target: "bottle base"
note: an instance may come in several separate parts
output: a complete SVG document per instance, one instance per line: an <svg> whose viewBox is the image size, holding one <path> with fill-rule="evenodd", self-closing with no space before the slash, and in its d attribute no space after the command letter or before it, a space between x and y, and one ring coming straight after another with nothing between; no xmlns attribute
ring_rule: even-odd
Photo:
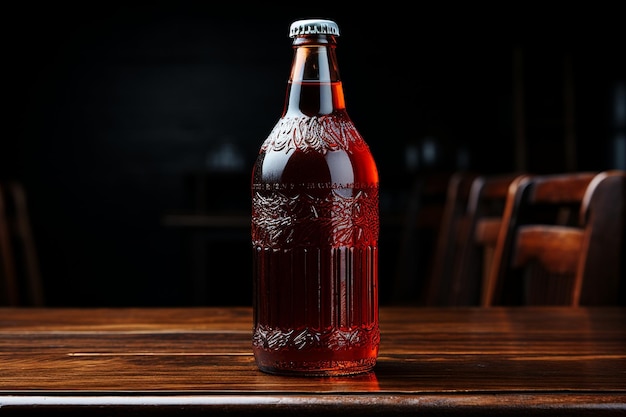
<svg viewBox="0 0 626 417"><path fill-rule="evenodd" d="M322 377L343 376L348 376L362 374L372 371L376 363L376 358L368 358L356 361L342 361L320 362L310 362L276 361L272 363L262 363L257 360L257 365L260 371L266 373L275 375L292 376Z"/></svg>
<svg viewBox="0 0 626 417"><path fill-rule="evenodd" d="M367 373L373 369L377 361L379 347L380 333L377 325L373 325L344 329L331 327L322 331L313 329L308 327L296 329L286 329L257 325L253 334L253 351L256 363L259 369L264 372L279 375L322 376L343 376Z"/></svg>

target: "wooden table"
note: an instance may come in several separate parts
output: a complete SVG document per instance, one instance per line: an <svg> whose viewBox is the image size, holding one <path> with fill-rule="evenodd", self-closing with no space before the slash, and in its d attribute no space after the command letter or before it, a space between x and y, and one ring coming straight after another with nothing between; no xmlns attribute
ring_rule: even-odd
<svg viewBox="0 0 626 417"><path fill-rule="evenodd" d="M360 376L327 378L281 377L258 372L251 353L251 308L114 308L110 309L34 308L0 308L0 415L60 412L64 415L175 415L225 414L248 415L412 414L421 415L626 415L626 308L519 307L515 308L430 308L382 307L380 313L382 337L379 360L374 372Z"/></svg>

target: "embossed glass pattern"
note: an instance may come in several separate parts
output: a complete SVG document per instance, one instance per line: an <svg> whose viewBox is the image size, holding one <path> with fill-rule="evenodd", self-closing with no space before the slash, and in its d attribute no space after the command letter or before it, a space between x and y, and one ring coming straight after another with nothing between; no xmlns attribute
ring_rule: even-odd
<svg viewBox="0 0 626 417"><path fill-rule="evenodd" d="M378 323L378 244L379 220L378 172L369 148L347 114L335 55L336 35L302 34L294 38L294 57L283 114L261 147L252 173L252 244L254 264L254 330L252 343L256 361L262 371L280 374L318 375L344 375L365 372L375 366L380 338Z"/></svg>

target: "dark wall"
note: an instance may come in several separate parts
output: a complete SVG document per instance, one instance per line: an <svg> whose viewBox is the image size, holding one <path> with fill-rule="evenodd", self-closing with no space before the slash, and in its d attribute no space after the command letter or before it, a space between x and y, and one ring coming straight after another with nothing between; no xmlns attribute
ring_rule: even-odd
<svg viewBox="0 0 626 417"><path fill-rule="evenodd" d="M611 95L625 78L623 36L612 22L612 14L578 13L564 16L537 11L448 10L422 6L407 8L386 2L369 11L315 8L225 5L218 8L210 2L181 2L54 4L30 8L15 6L6 16L14 25L4 38L8 115L0 142L0 177L21 179L27 187L48 302L52 305L181 305L206 302L194 289L190 239L201 239L211 253L210 283L221 283L222 296L210 296L212 303L240 303L249 300L249 252L245 236L221 234L191 238L188 231L163 225L162 218L166 212L193 208L196 203L191 192L194 175L216 169L207 204L230 210L248 210L247 178L258 148L280 115L292 55L287 27L296 18L318 16L336 19L342 31L338 52L348 109L379 163L384 210L400 210L404 188L415 172L468 168L488 173L515 170L513 59L521 50L529 153L527 168L540 173L567 170L563 152L563 96L564 61L571 59L575 86L577 169L602 169L615 167L612 143L615 132ZM423 138L433 138L441 151L430 165L407 165L407 149L418 149ZM238 152L230 165L211 168L211 152L231 150ZM470 156L465 164L456 163L459 148ZM225 168L239 181L228 183Z"/></svg>

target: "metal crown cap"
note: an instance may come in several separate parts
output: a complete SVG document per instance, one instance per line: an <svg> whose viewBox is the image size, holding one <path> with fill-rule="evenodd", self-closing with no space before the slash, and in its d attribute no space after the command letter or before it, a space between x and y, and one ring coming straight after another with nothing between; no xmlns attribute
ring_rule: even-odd
<svg viewBox="0 0 626 417"><path fill-rule="evenodd" d="M339 27L335 21L323 19L306 19L304 20L297 20L291 24L290 29L289 37L293 38L300 35L313 34L325 34L339 36Z"/></svg>

